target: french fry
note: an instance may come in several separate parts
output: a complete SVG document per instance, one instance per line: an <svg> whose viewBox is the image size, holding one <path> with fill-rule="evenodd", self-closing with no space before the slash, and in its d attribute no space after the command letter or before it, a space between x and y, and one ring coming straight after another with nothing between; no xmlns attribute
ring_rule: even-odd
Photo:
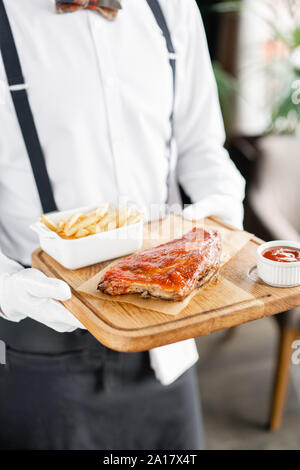
<svg viewBox="0 0 300 470"><path fill-rule="evenodd" d="M113 230L117 228L117 225L115 221L112 221L108 223L107 228L106 230L109 231L109 230Z"/></svg>
<svg viewBox="0 0 300 470"><path fill-rule="evenodd" d="M84 229L90 225L91 225L97 222L98 218L96 215L90 215L92 216L85 217L79 222L75 224L74 229L76 225L77 230Z"/></svg>
<svg viewBox="0 0 300 470"><path fill-rule="evenodd" d="M58 224L57 230L59 231L57 232L63 232L64 230L65 225L67 221L66 219L61 219Z"/></svg>
<svg viewBox="0 0 300 470"><path fill-rule="evenodd" d="M131 216L127 219L127 225L132 225L139 222L141 219L143 215L144 214L138 213L135 214Z"/></svg>
<svg viewBox="0 0 300 470"><path fill-rule="evenodd" d="M137 212L131 207L125 207L119 210L110 204L105 204L92 211L84 214L82 213L76 213L67 218L62 218L56 226L47 216L43 215L40 217L40 221L46 225L51 230L57 233L61 237L65 239L75 239L116 229L128 225L136 223L141 220L143 214Z"/></svg>
<svg viewBox="0 0 300 470"><path fill-rule="evenodd" d="M64 227L64 232L65 232L67 236L72 236L77 231L76 226L77 223L81 220L82 220L83 216L81 213L77 213L79 214L75 214L69 218Z"/></svg>
<svg viewBox="0 0 300 470"><path fill-rule="evenodd" d="M87 229L90 233L91 234L95 234L98 232L96 231L97 225L95 224L93 224L88 227L86 227L86 231Z"/></svg>
<svg viewBox="0 0 300 470"><path fill-rule="evenodd" d="M124 209L123 209L118 212L118 221L117 226L120 227L121 227L126 224L126 222L128 218L133 212L133 208L128 207Z"/></svg>
<svg viewBox="0 0 300 470"><path fill-rule="evenodd" d="M109 224L113 222L114 222L116 226L117 213L114 209L113 211L107 212L103 218L98 222L98 226L100 229L100 231L106 231Z"/></svg>
<svg viewBox="0 0 300 470"><path fill-rule="evenodd" d="M97 215L96 212L96 210L92 210L94 211L91 211L85 214L85 217L89 218L87 217L92 217L96 215Z"/></svg>
<svg viewBox="0 0 300 470"><path fill-rule="evenodd" d="M51 230L55 232L57 231L57 227L49 218L44 215L41 215L40 220L43 223Z"/></svg>
<svg viewBox="0 0 300 470"><path fill-rule="evenodd" d="M90 234L90 232L88 230L84 229L79 229L81 230L77 231L75 235L74 234L75 238L81 238L86 236Z"/></svg>
<svg viewBox="0 0 300 470"><path fill-rule="evenodd" d="M99 207L96 211L96 215L100 218L104 217L104 215L108 212L109 208L109 204L106 204L106 205Z"/></svg>

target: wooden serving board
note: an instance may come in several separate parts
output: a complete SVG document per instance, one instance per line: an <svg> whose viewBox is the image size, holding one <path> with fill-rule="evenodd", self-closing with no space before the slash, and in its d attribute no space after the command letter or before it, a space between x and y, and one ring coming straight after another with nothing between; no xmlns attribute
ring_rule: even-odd
<svg viewBox="0 0 300 470"><path fill-rule="evenodd" d="M64 268L52 258L40 249L33 252L32 266L39 269L49 276L62 279L68 283L72 290L72 299L62 302L94 336L104 345L115 350L125 352L133 352L147 350L182 340L207 334L287 310L300 304L300 286L291 288L277 288L266 285L255 276L256 254L256 248L263 242L252 235L246 245L221 268L218 282L208 286L201 292L201 296L195 296L189 304L176 317L138 307L134 305L106 301L78 292L77 288L101 270L107 263L99 264L73 271ZM236 229L216 219L210 218L222 228L232 231L233 236Z"/></svg>

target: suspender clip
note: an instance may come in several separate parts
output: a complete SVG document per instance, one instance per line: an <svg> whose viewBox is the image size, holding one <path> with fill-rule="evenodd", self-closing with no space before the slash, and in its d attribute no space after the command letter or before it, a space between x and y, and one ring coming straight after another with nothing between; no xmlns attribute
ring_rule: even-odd
<svg viewBox="0 0 300 470"><path fill-rule="evenodd" d="M28 89L28 85L25 83L21 84L18 84L9 86L9 90L12 92L26 90Z"/></svg>

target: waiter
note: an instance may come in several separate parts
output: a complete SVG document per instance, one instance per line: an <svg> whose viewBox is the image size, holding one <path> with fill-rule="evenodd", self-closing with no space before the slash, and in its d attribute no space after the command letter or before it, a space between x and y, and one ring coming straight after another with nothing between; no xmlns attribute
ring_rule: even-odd
<svg viewBox="0 0 300 470"><path fill-rule="evenodd" d="M112 351L99 344L58 301L70 298L70 289L62 281L50 279L30 266L31 254L37 247L37 240L29 228L42 212L68 209L126 198L148 207L178 200L176 181L180 183L195 204L184 210L187 218L217 215L237 226L241 226L244 183L223 147L224 133L215 85L202 23L194 0L93 0L28 0L0 0L0 78L4 92L0 102L0 302L1 309L0 338L7 344L7 366L0 366L0 449L198 449L204 446L193 368L188 369L195 360L195 352L190 342L151 351L151 365L148 353L125 354ZM168 370L176 371L169 377Z"/></svg>

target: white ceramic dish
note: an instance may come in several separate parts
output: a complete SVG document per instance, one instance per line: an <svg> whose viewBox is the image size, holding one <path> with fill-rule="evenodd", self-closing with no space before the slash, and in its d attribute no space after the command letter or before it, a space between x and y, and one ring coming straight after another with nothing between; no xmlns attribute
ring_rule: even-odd
<svg viewBox="0 0 300 470"><path fill-rule="evenodd" d="M292 287L300 284L300 261L287 263L275 261L265 258L262 254L266 249L277 246L281 246L292 247L300 249L300 242L297 242L285 240L278 240L264 243L257 248L257 268L259 277L269 285L277 287Z"/></svg>
<svg viewBox="0 0 300 470"><path fill-rule="evenodd" d="M126 255L138 250L142 247L143 235L143 219L135 224L126 226L116 229L78 239L67 240L62 238L54 232L47 228L43 223L39 222L34 223L30 228L38 234L41 248L63 266L72 270L77 269L118 257ZM47 215L52 221L56 223L62 218L68 217L76 213L81 212L85 213L96 209L95 205L66 211L49 213Z"/></svg>

